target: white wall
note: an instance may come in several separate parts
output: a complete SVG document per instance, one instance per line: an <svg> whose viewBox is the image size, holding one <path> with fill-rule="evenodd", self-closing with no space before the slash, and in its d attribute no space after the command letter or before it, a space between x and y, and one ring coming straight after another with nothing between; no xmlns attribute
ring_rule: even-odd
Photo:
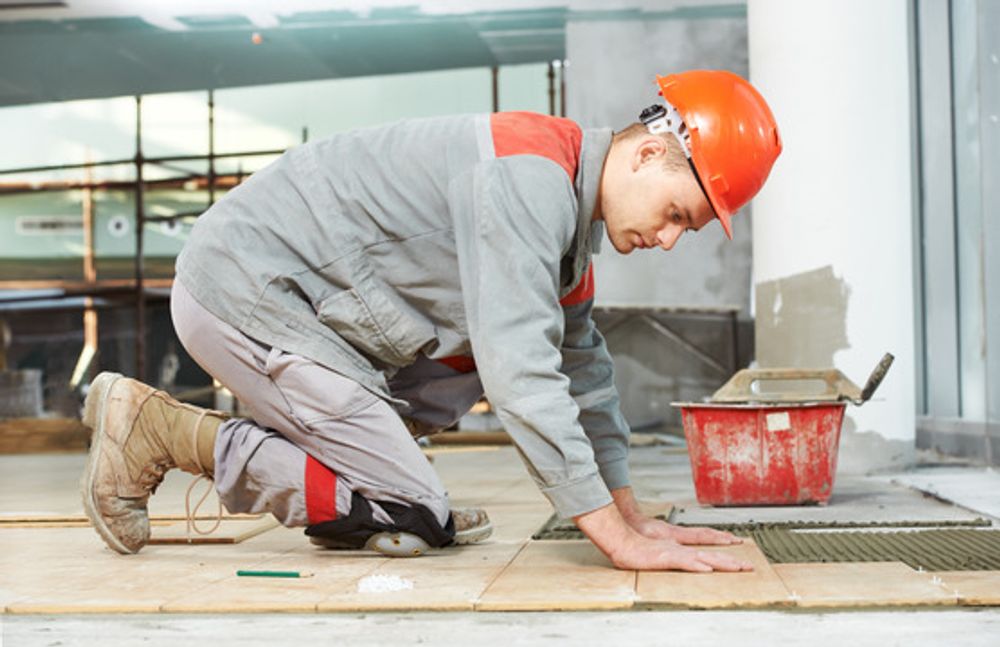
<svg viewBox="0 0 1000 647"><path fill-rule="evenodd" d="M855 456L873 467L905 459L915 434L913 266L912 253L913 192L907 0L810 0L750 0L748 7L750 78L769 101L782 133L784 149L766 186L754 202L753 239L753 279L756 290L758 358L764 366L776 359L792 362L816 357L815 349L843 332L844 342L830 346L833 364L861 383L884 351L891 351L897 359L874 401L859 409L849 407L846 444L863 437L868 449ZM812 280L838 289L798 289L795 303L780 295L786 286L808 286ZM843 298L844 308L831 307L830 302Z"/></svg>

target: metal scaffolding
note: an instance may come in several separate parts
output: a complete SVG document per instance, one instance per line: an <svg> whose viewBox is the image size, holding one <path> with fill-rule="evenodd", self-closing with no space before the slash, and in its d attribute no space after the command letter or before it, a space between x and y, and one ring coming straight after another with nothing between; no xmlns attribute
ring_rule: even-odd
<svg viewBox="0 0 1000 647"><path fill-rule="evenodd" d="M52 290L54 293L16 295L3 300L4 304L23 304L23 310L32 310L43 300L83 298L83 302L67 307L84 309L86 349L92 340L96 343L96 329L95 308L134 306L136 311L135 362L135 376L142 381L146 378L146 357L147 303L151 297L172 285L172 279L147 279L144 258L144 236L146 223L171 222L198 216L214 204L217 187L231 188L243 180L243 174L217 175L216 160L282 155L285 149L243 151L219 154L215 150L214 92L208 90L208 150L206 155L144 156L142 145L142 96L135 96L135 155L131 158L91 162L0 169L0 176L76 170L83 170L85 180L36 183L28 182L9 184L0 188L0 195L45 191L84 190L83 211L85 233L84 276L82 281L60 280L0 281L0 290ZM135 244L132 280L98 279L94 263L92 190L133 190L135 205ZM209 194L205 209L162 216L145 213L145 194L151 188L182 187L193 182L202 183ZM96 168L133 166L134 178L129 181L93 181L92 174ZM170 178L145 179L145 168L149 164L182 174ZM175 165L181 162L202 162L207 164L206 174L192 173ZM308 132L303 128L303 141Z"/></svg>

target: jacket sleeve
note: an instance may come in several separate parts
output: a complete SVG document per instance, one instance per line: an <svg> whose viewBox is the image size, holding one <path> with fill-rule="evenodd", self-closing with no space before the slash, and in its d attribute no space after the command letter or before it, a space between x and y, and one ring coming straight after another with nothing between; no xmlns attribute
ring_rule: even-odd
<svg viewBox="0 0 1000 647"><path fill-rule="evenodd" d="M566 172L554 162L536 156L512 156L486 161L454 179L449 188L449 203L453 214L460 275L469 336L484 391L535 480L560 515L567 518L595 510L613 501L599 473L591 444L579 421L579 408L570 393L570 379L561 369L564 319L558 293L561 258L570 245L576 228L576 198Z"/></svg>
<svg viewBox="0 0 1000 647"><path fill-rule="evenodd" d="M562 370L570 379L570 393L580 410L579 420L592 445L602 478L610 490L630 485L628 462L629 427L620 410L620 398L614 383L613 363L603 338L591 316L593 297L584 301L564 306L565 329L562 347Z"/></svg>

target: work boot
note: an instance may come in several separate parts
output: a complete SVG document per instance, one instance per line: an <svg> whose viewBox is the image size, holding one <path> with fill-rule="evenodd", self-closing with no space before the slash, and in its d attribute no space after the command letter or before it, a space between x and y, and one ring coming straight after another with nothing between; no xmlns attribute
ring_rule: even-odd
<svg viewBox="0 0 1000 647"><path fill-rule="evenodd" d="M91 445L87 464L80 483L84 509L101 538L114 550L123 554L137 553L147 542L150 534L147 503L169 469L177 467L187 472L212 478L214 471L214 446L217 431L226 414L180 403L163 392L118 374L104 372L91 383L85 402L82 422L92 430Z"/></svg>
<svg viewBox="0 0 1000 647"><path fill-rule="evenodd" d="M454 521L455 531L454 544L459 545L465 545L479 543L490 537L493 531L493 526L485 510L478 508L460 508L452 510L452 517Z"/></svg>
<svg viewBox="0 0 1000 647"><path fill-rule="evenodd" d="M420 556L432 547L416 533L384 530L373 533L364 543L363 548L394 557L407 557ZM467 545L482 542L492 534L493 527L485 510L477 508L462 508L451 511L455 534L451 541L455 545ZM334 536L310 536L310 542L314 545L328 549L358 549L356 544Z"/></svg>

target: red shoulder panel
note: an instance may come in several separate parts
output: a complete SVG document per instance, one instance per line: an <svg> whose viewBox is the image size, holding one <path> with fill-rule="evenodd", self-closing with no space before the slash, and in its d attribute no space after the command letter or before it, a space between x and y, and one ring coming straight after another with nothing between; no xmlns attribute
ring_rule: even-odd
<svg viewBox="0 0 1000 647"><path fill-rule="evenodd" d="M575 180L582 142L582 132L579 126L570 119L549 116L528 112L503 112L491 114L491 129L496 157L529 154L545 157L559 164L568 173L571 183Z"/></svg>

